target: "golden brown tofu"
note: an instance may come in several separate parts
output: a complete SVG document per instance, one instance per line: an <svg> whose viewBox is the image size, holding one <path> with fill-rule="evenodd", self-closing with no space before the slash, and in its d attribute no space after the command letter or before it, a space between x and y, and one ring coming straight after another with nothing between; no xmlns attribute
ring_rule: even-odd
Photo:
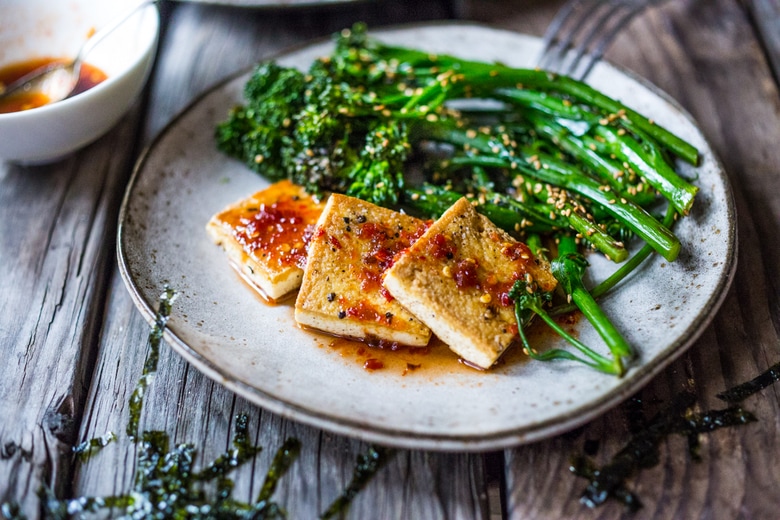
<svg viewBox="0 0 780 520"><path fill-rule="evenodd" d="M384 289L381 282L383 274L392 264L397 254L410 246L427 228L427 222L355 198L334 194L328 200L310 244L308 260L302 284L295 304L295 316L298 324L336 335L372 342L424 346L429 342L431 331L410 313Z"/></svg>
<svg viewBox="0 0 780 520"><path fill-rule="evenodd" d="M206 227L208 233L216 243L224 248L232 265L244 279L264 297L273 302L292 292L300 286L306 261L306 249L316 223L324 207L324 203L307 194L303 188L285 180L273 185L229 206L211 218Z"/></svg>
<svg viewBox="0 0 780 520"><path fill-rule="evenodd" d="M394 264L385 274L384 285L393 296L423 322L444 342L467 363L485 369L490 368L517 336L517 328L513 303L507 294L516 280L530 276L542 290L550 291L557 285L548 265L537 260L525 244L517 241L477 212L464 197L446 211Z"/></svg>

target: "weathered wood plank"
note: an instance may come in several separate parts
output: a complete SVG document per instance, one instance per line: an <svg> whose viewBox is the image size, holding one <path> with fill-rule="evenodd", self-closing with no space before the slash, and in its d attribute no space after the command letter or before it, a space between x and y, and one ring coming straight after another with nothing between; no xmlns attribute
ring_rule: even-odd
<svg viewBox="0 0 780 520"><path fill-rule="evenodd" d="M774 73L775 79L780 78L780 3L776 0L752 0L748 2L752 15L753 22L757 27Z"/></svg>
<svg viewBox="0 0 780 520"><path fill-rule="evenodd" d="M3 347L0 351L0 366L4 367L0 396L0 500L17 502L28 515L35 517L38 507L36 492L43 484L64 491L68 486L72 460L68 450L76 438L78 423L83 408L100 325L101 305L113 256L115 224L120 193L129 175L128 159L131 155L138 119L131 115L100 141L82 152L51 165L28 167L0 164L0 265L5 266L0 282L0 326Z"/></svg>

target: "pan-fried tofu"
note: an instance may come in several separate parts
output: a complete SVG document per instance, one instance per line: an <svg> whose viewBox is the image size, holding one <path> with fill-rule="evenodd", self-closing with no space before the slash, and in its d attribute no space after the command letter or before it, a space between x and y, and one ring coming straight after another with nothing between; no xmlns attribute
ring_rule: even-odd
<svg viewBox="0 0 780 520"><path fill-rule="evenodd" d="M229 206L211 218L206 227L208 233L214 241L225 249L231 264L241 276L265 298L272 303L300 287L306 260L306 247L325 204L306 193L302 187L285 180L277 183Z"/></svg>
<svg viewBox="0 0 780 520"><path fill-rule="evenodd" d="M431 335L430 329L423 324L388 293L382 286L381 280L384 273L392 264L397 254L407 248L424 233L428 223L408 215L377 206L355 198L334 194L329 198L310 243L308 260L302 284L295 305L295 318L300 325L333 334L382 344L393 343L415 346L427 345Z"/></svg>
<svg viewBox="0 0 780 520"><path fill-rule="evenodd" d="M536 258L525 244L517 241L477 212L466 198L462 198L444 213L394 264L385 274L384 285L391 295L415 315L468 364L484 369L490 368L516 338L517 328L513 304L508 294L515 281L522 278L536 282L539 289L547 291L554 289L556 282L547 263Z"/></svg>

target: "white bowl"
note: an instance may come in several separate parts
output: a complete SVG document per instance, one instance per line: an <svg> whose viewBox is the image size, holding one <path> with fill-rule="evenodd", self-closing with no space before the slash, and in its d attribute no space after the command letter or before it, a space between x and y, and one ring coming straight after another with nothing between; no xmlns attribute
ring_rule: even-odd
<svg viewBox="0 0 780 520"><path fill-rule="evenodd" d="M85 61L106 73L107 79L89 90L70 98L33 109L0 115L0 160L24 163L42 163L54 161L92 142L113 127L125 113L141 91L151 69L157 45L160 22L156 4L150 4L140 10L101 42L88 54ZM0 67L41 57L70 58L75 56L90 31L100 29L140 0L70 0L65 2L46 0L4 0L0 20Z"/></svg>

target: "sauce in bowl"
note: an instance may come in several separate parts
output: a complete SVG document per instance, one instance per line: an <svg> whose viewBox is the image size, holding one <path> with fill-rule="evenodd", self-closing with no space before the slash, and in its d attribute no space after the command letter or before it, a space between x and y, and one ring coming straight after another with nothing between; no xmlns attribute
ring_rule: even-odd
<svg viewBox="0 0 780 520"><path fill-rule="evenodd" d="M10 64L0 69L0 85L7 85L31 72L60 63L66 63L66 59L45 57ZM19 92L0 100L0 114L22 111L44 106L50 102L49 97L38 91L31 92ZM69 97L72 97L89 89L104 81L107 77L103 71L87 63L83 63L80 72L78 82Z"/></svg>

